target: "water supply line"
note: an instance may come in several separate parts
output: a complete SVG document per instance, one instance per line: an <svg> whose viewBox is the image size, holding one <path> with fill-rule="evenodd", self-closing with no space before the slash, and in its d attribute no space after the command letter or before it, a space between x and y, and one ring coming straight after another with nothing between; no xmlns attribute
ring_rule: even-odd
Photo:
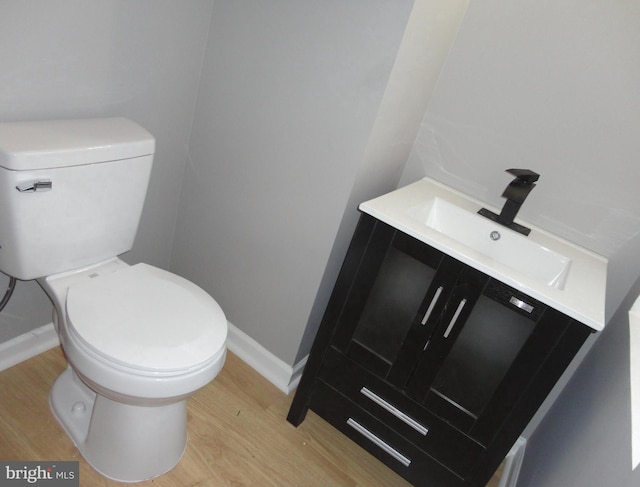
<svg viewBox="0 0 640 487"><path fill-rule="evenodd" d="M0 311L2 311L9 301L12 295L16 285L17 279L14 277L10 277L10 279L9 284L1 301L0 302Z"/></svg>

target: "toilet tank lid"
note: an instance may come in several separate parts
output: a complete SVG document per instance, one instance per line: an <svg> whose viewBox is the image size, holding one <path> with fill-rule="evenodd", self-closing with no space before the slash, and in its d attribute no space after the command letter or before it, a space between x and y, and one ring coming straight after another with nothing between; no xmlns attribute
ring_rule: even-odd
<svg viewBox="0 0 640 487"><path fill-rule="evenodd" d="M120 117L37 121L0 123L0 167L12 170L27 170L56 168L135 158L153 154L155 150L155 139L151 134L138 124L128 119Z"/></svg>

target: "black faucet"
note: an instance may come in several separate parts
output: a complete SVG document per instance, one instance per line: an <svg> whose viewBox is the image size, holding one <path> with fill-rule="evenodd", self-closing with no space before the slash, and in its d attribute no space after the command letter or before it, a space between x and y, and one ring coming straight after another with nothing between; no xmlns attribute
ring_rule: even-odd
<svg viewBox="0 0 640 487"><path fill-rule="evenodd" d="M531 190L535 187L535 183L539 178L540 175L528 169L509 169L505 171L517 177L508 185L501 197L507 198L500 214L498 215L485 208L480 209L478 213L498 223L514 230L526 236L530 234L530 229L514 222L514 220L522 204L525 200Z"/></svg>

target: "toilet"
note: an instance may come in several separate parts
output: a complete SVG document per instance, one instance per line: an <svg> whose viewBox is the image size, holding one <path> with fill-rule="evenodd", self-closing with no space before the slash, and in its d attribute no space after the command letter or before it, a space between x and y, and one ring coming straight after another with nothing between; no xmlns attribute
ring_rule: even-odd
<svg viewBox="0 0 640 487"><path fill-rule="evenodd" d="M181 459L187 444L186 398L213 380L223 367L226 352L227 322L221 307L203 289L181 277L143 262L131 266L118 257L132 248L141 215L155 151L155 139L144 128L126 118L98 118L88 119L0 123L0 271L21 280L36 280L53 302L53 321L69 366L54 382L49 397L51 411L88 463L102 475L121 482L135 482L154 478L172 469Z"/></svg>

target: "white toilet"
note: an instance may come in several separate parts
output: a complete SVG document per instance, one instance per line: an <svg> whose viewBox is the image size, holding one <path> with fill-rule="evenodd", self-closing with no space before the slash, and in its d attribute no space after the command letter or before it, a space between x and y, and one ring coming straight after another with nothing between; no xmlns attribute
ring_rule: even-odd
<svg viewBox="0 0 640 487"><path fill-rule="evenodd" d="M216 377L225 361L227 324L223 311L205 291L179 276L143 263L131 266L116 257L132 248L143 206L155 148L154 138L135 122L122 118L0 123L0 271L22 280L36 279L54 303L54 323L70 367L58 377L50 393L50 409L88 462L100 473L117 481L134 482L152 478L173 469L186 449L186 398Z"/></svg>

